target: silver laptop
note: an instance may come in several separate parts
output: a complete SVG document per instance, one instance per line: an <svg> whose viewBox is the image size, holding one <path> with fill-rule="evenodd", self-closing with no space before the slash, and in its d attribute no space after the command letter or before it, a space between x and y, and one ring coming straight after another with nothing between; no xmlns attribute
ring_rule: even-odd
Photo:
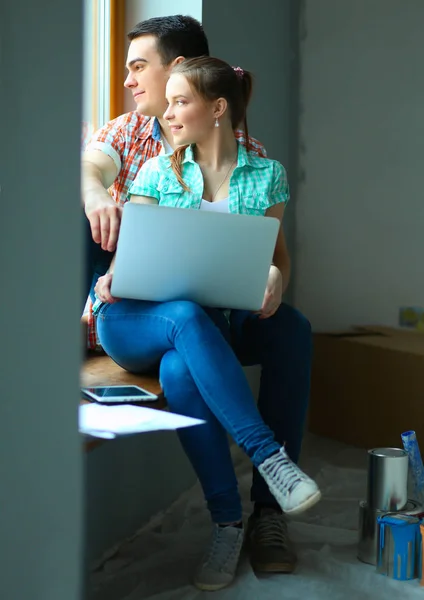
<svg viewBox="0 0 424 600"><path fill-rule="evenodd" d="M253 310L259 310L262 304L272 257L280 224L277 219L246 215L237 215L151 205L128 203L124 207L117 249L111 292L117 298L137 299L156 301L191 300L203 306Z"/></svg>

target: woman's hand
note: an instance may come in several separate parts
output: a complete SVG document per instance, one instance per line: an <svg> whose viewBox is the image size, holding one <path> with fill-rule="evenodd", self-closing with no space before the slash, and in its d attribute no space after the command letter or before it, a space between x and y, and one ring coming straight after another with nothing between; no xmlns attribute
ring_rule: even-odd
<svg viewBox="0 0 424 600"><path fill-rule="evenodd" d="M119 299L113 297L110 292L113 275L111 274L107 274L99 278L94 289L94 290L98 298L103 302L112 304L119 301Z"/></svg>
<svg viewBox="0 0 424 600"><path fill-rule="evenodd" d="M261 308L258 312L260 319L265 319L271 317L278 309L282 301L283 289L283 281L281 272L275 265L271 265L263 302Z"/></svg>

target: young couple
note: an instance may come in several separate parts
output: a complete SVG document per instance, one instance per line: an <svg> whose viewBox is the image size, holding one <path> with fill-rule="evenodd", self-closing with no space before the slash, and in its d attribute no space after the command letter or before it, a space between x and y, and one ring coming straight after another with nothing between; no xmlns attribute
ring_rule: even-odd
<svg viewBox="0 0 424 600"><path fill-rule="evenodd" d="M278 162L264 158L264 148L247 134L246 111L252 83L250 74L209 56L207 41L200 24L190 17L174 16L143 21L129 34L128 75L124 85L132 91L138 109L111 122L94 135L83 157L83 197L94 243L89 246L95 295L94 319L101 345L118 364L135 373L159 366L160 379L171 410L207 421L205 425L179 430L180 440L199 478L214 525L212 541L193 580L199 589L216 590L230 584L234 577L244 537L241 504L228 443L227 431L246 453L255 467L251 495L255 507L247 526L246 539L253 568L259 571L292 572L297 558L287 534L285 514L297 514L315 504L321 496L316 484L297 467L308 400L311 344L309 323L298 313L281 301L289 280L290 262L281 225L260 315L233 309L228 322L222 312L185 301L162 303L116 299L109 294L113 273L112 255L117 244L122 206L127 200L144 203L275 217L282 221L289 190L284 169ZM262 370L258 409L240 364L261 364Z"/></svg>

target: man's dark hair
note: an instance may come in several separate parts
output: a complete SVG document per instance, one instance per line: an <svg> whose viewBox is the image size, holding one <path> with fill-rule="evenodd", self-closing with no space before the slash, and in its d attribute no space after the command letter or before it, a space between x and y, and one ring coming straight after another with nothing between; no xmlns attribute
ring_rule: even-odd
<svg viewBox="0 0 424 600"><path fill-rule="evenodd" d="M209 55L209 51L208 42L201 23L192 17L180 15L174 15L165 17L155 17L138 23L128 34L128 39L132 41L144 35L154 35L157 39L157 48L162 60L162 64L167 65L179 56L190 58Z"/></svg>

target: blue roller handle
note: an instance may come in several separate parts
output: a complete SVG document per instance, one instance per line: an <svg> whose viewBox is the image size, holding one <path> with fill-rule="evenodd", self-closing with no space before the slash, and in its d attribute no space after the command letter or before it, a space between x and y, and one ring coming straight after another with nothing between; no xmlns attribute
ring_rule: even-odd
<svg viewBox="0 0 424 600"><path fill-rule="evenodd" d="M414 488L415 499L422 505L424 504L424 468L415 431L407 431L401 434L401 437L405 451L408 452L410 473Z"/></svg>

